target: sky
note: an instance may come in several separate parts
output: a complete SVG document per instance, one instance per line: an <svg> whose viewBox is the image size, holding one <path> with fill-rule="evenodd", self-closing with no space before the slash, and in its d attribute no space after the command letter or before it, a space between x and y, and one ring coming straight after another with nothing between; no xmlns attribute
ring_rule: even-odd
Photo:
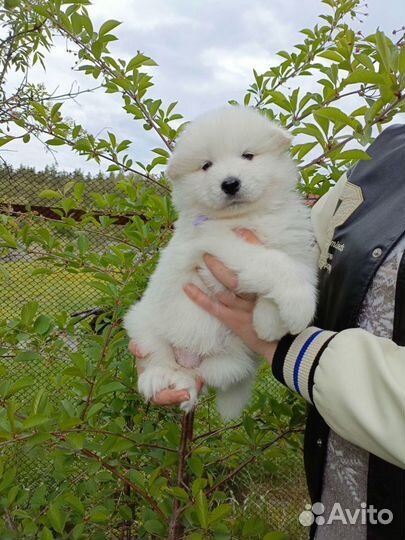
<svg viewBox="0 0 405 540"><path fill-rule="evenodd" d="M188 121L207 110L225 105L229 99L241 100L252 80L252 69L262 72L279 61L275 53L281 49L289 50L302 39L299 29L315 26L317 15L327 8L318 0L226 0L105 0L94 0L89 9L95 28L108 19L117 19L124 23L113 32L120 38L111 48L113 54L129 60L139 50L154 59L160 66L151 70L155 86L151 96L162 98L166 104L178 100L178 109ZM134 141L129 152L133 160L149 161L152 155L150 149L157 146L157 139L152 133L144 131L139 122L135 122L121 109L121 100L118 95L106 94L100 91L82 95L76 101L67 103L62 110L95 135L105 136L111 130L121 139L128 138ZM1 155L9 163L16 166L20 164L33 166L38 169L54 164L58 169L71 170L78 168L92 172L104 171L107 166L89 162L67 149L59 147L53 156L39 142L26 143L15 142L1 149ZM85 89L96 84L94 80L71 69L75 59L66 50L66 43L60 39L46 60L46 73L38 69L32 71L30 77L33 82L43 82L49 90L61 94L71 87ZM365 34L372 33L378 27L391 36L392 30L405 25L405 0L368 0L363 24L355 23ZM9 89L18 84L19 76L13 72L9 77Z"/></svg>

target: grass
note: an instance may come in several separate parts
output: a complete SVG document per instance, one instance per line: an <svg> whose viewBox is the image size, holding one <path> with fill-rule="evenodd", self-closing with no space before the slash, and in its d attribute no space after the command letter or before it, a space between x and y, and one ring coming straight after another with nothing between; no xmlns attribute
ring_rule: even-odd
<svg viewBox="0 0 405 540"><path fill-rule="evenodd" d="M51 316L63 310L71 313L93 306L99 294L89 283L93 279L87 274L75 274L58 269L56 273L48 275L33 275L33 271L41 265L34 262L16 261L3 263L0 279L0 284L2 291L2 300L0 306L0 319L15 317L16 310L19 311L25 303L35 301L39 303L39 312L45 313Z"/></svg>

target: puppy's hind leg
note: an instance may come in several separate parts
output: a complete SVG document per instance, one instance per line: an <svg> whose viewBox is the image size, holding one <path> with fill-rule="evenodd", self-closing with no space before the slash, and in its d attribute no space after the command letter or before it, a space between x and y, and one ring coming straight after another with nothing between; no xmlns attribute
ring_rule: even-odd
<svg viewBox="0 0 405 540"><path fill-rule="evenodd" d="M235 418L239 415L249 399L250 395L250 391L257 367L257 362L256 357L250 352L242 351L240 343L234 343L235 349L228 350L226 354L220 354L206 358L202 362L197 370L209 387L213 387L217 389L217 397L219 411L224 420Z"/></svg>
<svg viewBox="0 0 405 540"><path fill-rule="evenodd" d="M251 395L254 378L251 376L229 387L225 390L221 389L217 389L217 408L223 420L228 421L236 418L240 415L250 399Z"/></svg>
<svg viewBox="0 0 405 540"><path fill-rule="evenodd" d="M204 358L200 365L196 370L198 373L208 385L208 386L225 390L229 387L238 383L241 381L254 375L257 367L257 357L240 350L234 352L231 350L224 353L220 353L214 356Z"/></svg>

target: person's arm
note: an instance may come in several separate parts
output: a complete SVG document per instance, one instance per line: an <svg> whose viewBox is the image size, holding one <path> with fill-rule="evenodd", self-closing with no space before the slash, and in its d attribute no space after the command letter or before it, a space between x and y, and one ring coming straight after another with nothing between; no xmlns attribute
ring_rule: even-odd
<svg viewBox="0 0 405 540"><path fill-rule="evenodd" d="M275 352L272 364L273 373L278 380L313 404L330 427L343 438L395 465L405 468L405 347L398 346L391 340L377 337L366 331L358 328L346 330L336 333L310 327L296 336L285 336L279 343Z"/></svg>

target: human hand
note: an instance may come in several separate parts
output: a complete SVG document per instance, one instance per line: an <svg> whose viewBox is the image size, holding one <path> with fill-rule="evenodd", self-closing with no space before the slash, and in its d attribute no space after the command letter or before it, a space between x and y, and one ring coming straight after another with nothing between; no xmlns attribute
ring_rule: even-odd
<svg viewBox="0 0 405 540"><path fill-rule="evenodd" d="M235 294L238 287L238 276L228 268L218 259L212 255L204 254L204 261L208 268L214 276L227 290L216 294L214 299L210 297L195 285L190 283L185 286L184 290L191 300L212 315L217 318L232 330L253 351L265 357L271 365L278 341L269 342L259 339L253 326L253 312L255 305L255 297L251 295ZM253 232L247 229L236 229L235 233L251 244L262 244Z"/></svg>
<svg viewBox="0 0 405 540"><path fill-rule="evenodd" d="M189 391L183 390L176 390L168 388L161 391L154 397L152 401L155 405L166 406L170 406L179 404L190 399ZM141 366L139 360L143 362L147 361L147 354L141 351L140 350L134 340L130 340L128 347L129 351L135 356L137 361L136 364L138 374L142 373L144 368ZM200 392L205 383L199 376L196 380L197 392Z"/></svg>

